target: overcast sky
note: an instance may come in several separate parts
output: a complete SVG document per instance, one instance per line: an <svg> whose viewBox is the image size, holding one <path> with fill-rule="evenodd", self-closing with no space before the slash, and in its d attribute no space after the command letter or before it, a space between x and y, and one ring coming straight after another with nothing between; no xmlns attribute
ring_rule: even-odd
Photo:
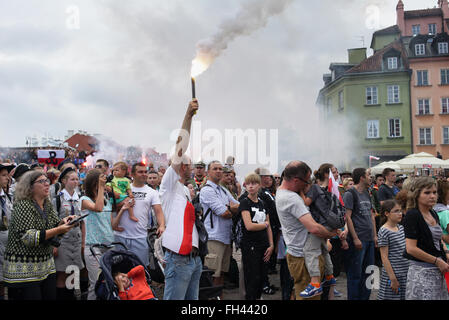
<svg viewBox="0 0 449 320"><path fill-rule="evenodd" d="M169 138L172 131L180 126L190 96L190 69L197 42L216 33L221 23L235 17L244 5L255 0L127 0L15 0L0 2L0 105L1 111L0 146L23 146L27 135L46 134L62 137L71 129L103 134L125 145L155 146L159 152L167 152L173 143ZM314 132L323 132L315 121L315 102L322 83L322 75L327 72L330 62L347 62L347 48L370 46L372 31L396 24L395 0L330 0L310 1L294 0L282 14L271 17L268 24L250 35L236 38L206 72L197 78L197 94L201 107L195 120L201 121L202 130L216 129L223 133L225 129L277 129L279 134L279 160L304 159L312 147ZM404 0L406 10L434 7L438 0Z"/></svg>

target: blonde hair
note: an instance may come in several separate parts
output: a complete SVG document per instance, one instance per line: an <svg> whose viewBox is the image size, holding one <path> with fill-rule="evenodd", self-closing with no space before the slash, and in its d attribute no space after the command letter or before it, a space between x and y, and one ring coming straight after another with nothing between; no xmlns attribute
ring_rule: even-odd
<svg viewBox="0 0 449 320"><path fill-rule="evenodd" d="M352 180L353 183L353 179L351 178L345 178L342 184L345 189L349 184Z"/></svg>
<svg viewBox="0 0 449 320"><path fill-rule="evenodd" d="M251 173L245 177L245 184L255 183L260 184L261 184L261 179L259 175L255 173Z"/></svg>
<svg viewBox="0 0 449 320"><path fill-rule="evenodd" d="M113 168L118 167L123 170L129 171L128 170L128 165L124 162L121 161L116 163L113 166Z"/></svg>

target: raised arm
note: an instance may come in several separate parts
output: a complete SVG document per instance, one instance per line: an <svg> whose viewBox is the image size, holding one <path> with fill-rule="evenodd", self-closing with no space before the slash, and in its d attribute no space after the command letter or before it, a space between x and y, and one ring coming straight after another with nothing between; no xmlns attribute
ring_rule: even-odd
<svg viewBox="0 0 449 320"><path fill-rule="evenodd" d="M193 117L198 109L198 103L197 99L193 99L189 104L182 125L176 144L175 150L175 154L172 160L172 166L175 171L179 174L179 170L182 163L183 156L187 150L189 145L191 126Z"/></svg>

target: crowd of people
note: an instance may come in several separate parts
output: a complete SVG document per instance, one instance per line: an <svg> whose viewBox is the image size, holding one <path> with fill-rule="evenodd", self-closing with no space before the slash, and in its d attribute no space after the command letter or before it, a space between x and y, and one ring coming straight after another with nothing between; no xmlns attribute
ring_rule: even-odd
<svg viewBox="0 0 449 320"><path fill-rule="evenodd" d="M81 291L90 300L97 299L96 286L100 271L99 261L92 248L100 244L123 243L142 263L142 267L113 274L120 299L153 300L156 296L145 282L144 268L149 268L151 258L156 255L148 241L148 229L155 230L164 255L158 260L163 269L163 295L160 300L198 300L203 268L212 270L213 286L225 286L233 282L239 289L240 299L257 300L281 290L282 300L333 299L341 293L336 290L337 279L343 270L346 274L347 299L352 300L367 300L371 298L373 286L369 286L367 280L373 267L382 267L377 300L448 300L446 275L449 271L449 181L444 178L401 176L388 167L382 174L371 176L370 168L356 168L350 172L340 172L333 164L324 163L314 171L303 161L291 161L279 175L261 167L247 175L241 185L237 180L233 165L217 161L193 163L186 153L190 141L182 138L190 134L192 119L198 110L198 102L194 99L189 103L169 168L161 167L156 171L151 163L134 162L131 166L123 162L110 163L104 159L97 160L94 168L86 168L68 158L60 167L47 170L39 165L18 164L4 159L0 163L0 299L19 300L75 300L80 294L66 284L74 266L80 270ZM279 265L280 289L270 283L270 275L277 274ZM108 247L100 247L100 255L107 251Z"/></svg>

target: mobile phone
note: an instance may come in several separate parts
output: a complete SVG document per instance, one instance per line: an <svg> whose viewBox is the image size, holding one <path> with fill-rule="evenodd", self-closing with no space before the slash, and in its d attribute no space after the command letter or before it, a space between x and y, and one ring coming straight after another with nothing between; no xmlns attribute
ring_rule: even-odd
<svg viewBox="0 0 449 320"><path fill-rule="evenodd" d="M79 216L78 216L70 221L69 222L68 224L71 225L75 224L79 222L85 218L90 214L88 213L84 213L86 214L83 214Z"/></svg>

